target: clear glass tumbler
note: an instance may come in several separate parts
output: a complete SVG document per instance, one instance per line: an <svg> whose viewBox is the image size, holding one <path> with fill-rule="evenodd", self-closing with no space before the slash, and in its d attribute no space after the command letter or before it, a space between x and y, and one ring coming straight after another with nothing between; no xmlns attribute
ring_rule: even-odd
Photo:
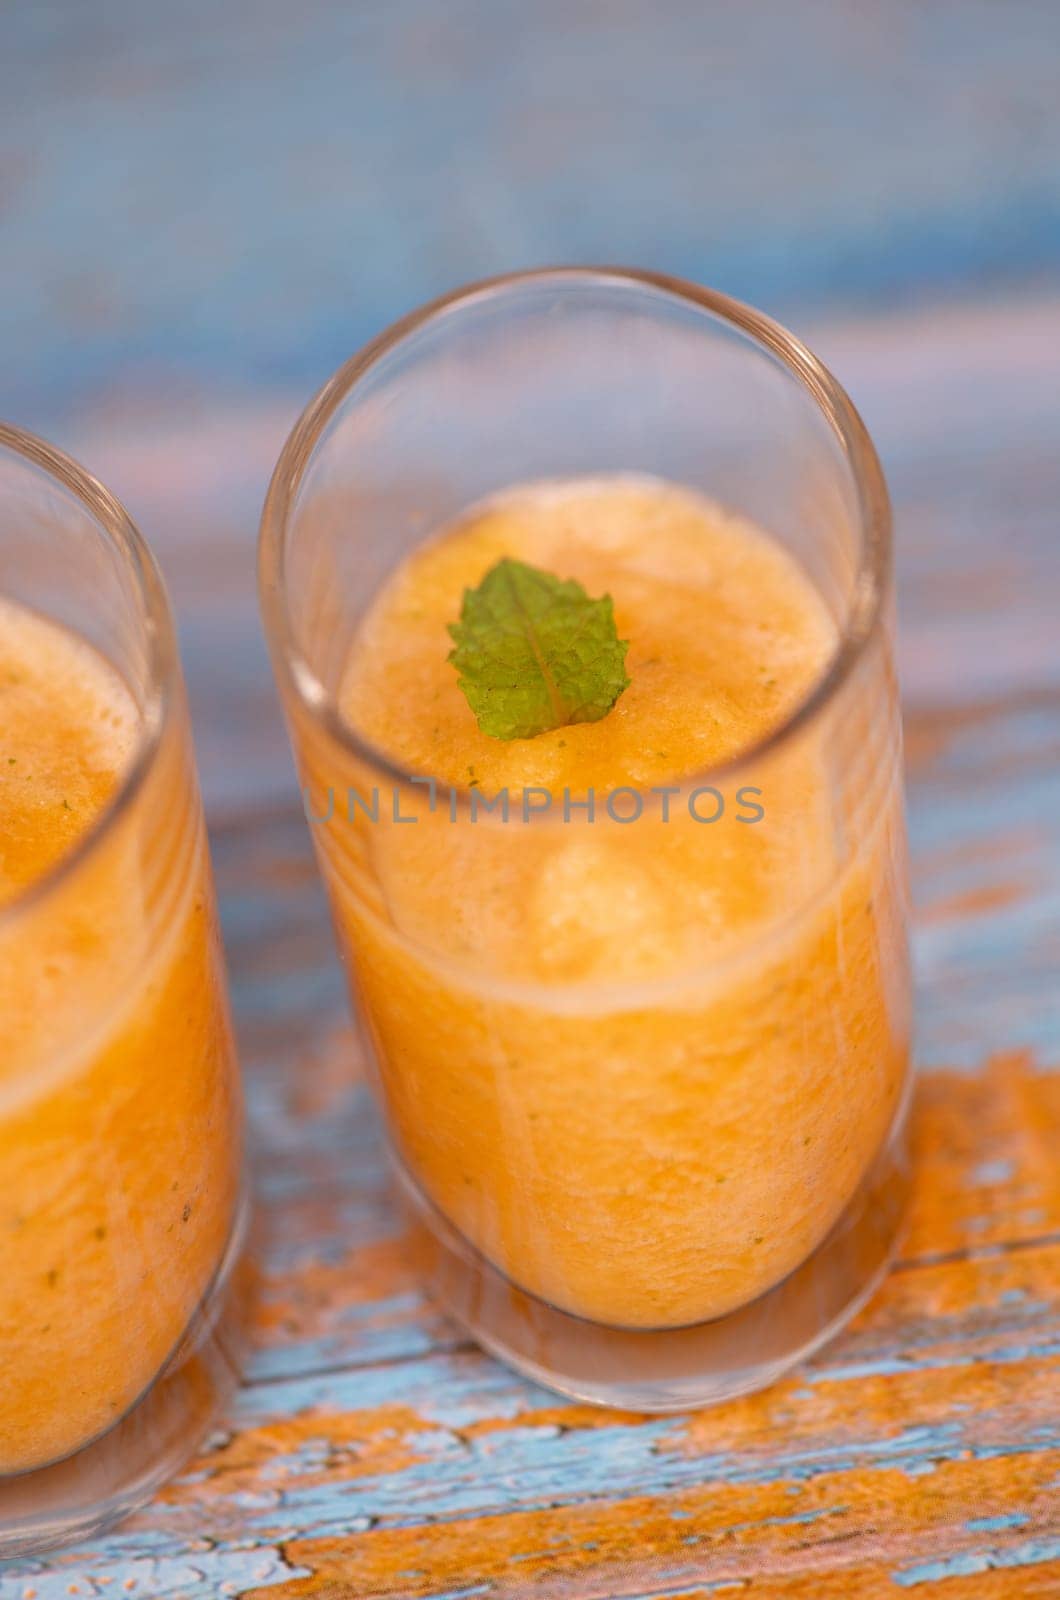
<svg viewBox="0 0 1060 1600"><path fill-rule="evenodd" d="M893 662L889 504L877 457L851 402L811 353L769 319L720 295L658 275L605 269L556 269L510 276L461 290L407 317L350 360L307 408L283 451L265 504L260 559L262 606L316 847L370 1051L383 1118L429 1279L448 1308L494 1353L559 1392L620 1407L667 1410L721 1399L766 1384L834 1333L874 1289L894 1249L907 1185L910 995L899 714ZM351 650L372 651L368 612L401 563L472 506L520 483L611 478L615 473L684 486L766 531L810 578L834 623L836 647L816 682L777 726L719 768L679 772L668 795L627 787L620 805L525 807L526 789L502 817L473 786L439 785L360 733L343 692ZM550 939L593 918L631 928L612 976L549 975ZM765 818L743 829L730 819L739 792L758 795ZM652 896L662 872L688 871L687 900ZM488 919L508 932L493 947L475 932Z"/></svg>
<svg viewBox="0 0 1060 1600"><path fill-rule="evenodd" d="M36 808L0 811L14 820L0 843L0 884L18 882L0 906L0 1557L31 1552L96 1531L139 1503L191 1453L235 1382L238 1311L233 1286L242 1228L241 1094L205 834L173 622L158 568L122 507L78 465L37 439L0 425L0 663L0 752L6 782L24 785ZM88 827L37 871L25 863L43 829L68 827L74 794L53 792L55 763L45 772L20 696L29 682L76 697L96 671L118 675L132 708L132 754L120 782ZM15 635L36 642L32 676L11 667ZM72 741L84 732L72 716L65 734Z"/></svg>

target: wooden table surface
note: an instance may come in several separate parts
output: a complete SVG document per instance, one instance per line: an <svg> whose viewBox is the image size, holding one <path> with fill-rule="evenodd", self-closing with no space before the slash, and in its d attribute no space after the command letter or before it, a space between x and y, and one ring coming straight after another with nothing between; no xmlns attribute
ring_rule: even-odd
<svg viewBox="0 0 1060 1600"><path fill-rule="evenodd" d="M0 1600L400 1597L404 1600L701 1600L715 1594L798 1600L1009 1600L1060 1595L1060 208L1060 14L1050 5L807 6L797 27L779 3L764 7L760 49L727 9L683 5L543 6L537 27L513 7L291 7L232 0L209 33L206 9L104 4L24 7L4 21L20 91L6 141L5 364L1 410L54 435L120 492L162 556L181 618L249 1093L261 1235L254 1352L230 1418L179 1480L115 1533L46 1561L0 1565ZM478 1352L421 1294L405 1254L255 620L252 539L268 471L299 404L357 340L419 297L461 277L544 257L624 257L693 273L784 313L852 390L881 449L896 504L919 998L916 1196L901 1258L875 1301L832 1346L772 1391L711 1410L661 1419L598 1411L552 1398ZM767 138L731 70L750 50L777 96L786 139ZM595 49L604 62L598 103L579 94Z"/></svg>

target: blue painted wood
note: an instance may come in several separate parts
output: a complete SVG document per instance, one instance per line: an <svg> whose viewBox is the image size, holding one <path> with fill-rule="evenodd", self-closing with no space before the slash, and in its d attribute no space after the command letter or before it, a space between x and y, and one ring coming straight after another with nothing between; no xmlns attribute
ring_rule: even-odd
<svg viewBox="0 0 1060 1600"><path fill-rule="evenodd" d="M415 303L470 277L551 260L623 260L690 275L772 309L890 303L1055 278L1060 264L1060 25L1053 0L895 0L885 7L761 0L753 8L688 0L540 0L532 6L471 0L372 0L352 7L332 0L190 0L171 8L129 0L42 0L5 8L0 55L0 244L4 264L2 410L48 432L85 405L175 390L190 402L280 386L307 393L368 335Z"/></svg>

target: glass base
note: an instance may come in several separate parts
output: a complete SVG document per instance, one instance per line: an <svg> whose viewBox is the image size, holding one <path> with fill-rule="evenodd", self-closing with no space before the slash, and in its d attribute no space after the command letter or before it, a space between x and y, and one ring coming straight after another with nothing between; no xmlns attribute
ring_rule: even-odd
<svg viewBox="0 0 1060 1600"><path fill-rule="evenodd" d="M870 1297L887 1271L899 1238L910 1184L905 1108L876 1160L830 1233L800 1267L756 1300L716 1320L692 1326L645 1331L616 1328L577 1318L518 1288L456 1232L395 1159L399 1186L412 1217L414 1249L429 1286L442 1304L488 1352L543 1386L579 1401L643 1412L677 1411L714 1404L767 1386L834 1336Z"/></svg>
<svg viewBox="0 0 1060 1600"><path fill-rule="evenodd" d="M187 1462L228 1400L238 1380L242 1364L247 1296L245 1245L249 1207L244 1196L222 1263L177 1348L151 1385L118 1423L73 1455L51 1465L0 1480L0 1559L32 1555L99 1534L143 1503Z"/></svg>

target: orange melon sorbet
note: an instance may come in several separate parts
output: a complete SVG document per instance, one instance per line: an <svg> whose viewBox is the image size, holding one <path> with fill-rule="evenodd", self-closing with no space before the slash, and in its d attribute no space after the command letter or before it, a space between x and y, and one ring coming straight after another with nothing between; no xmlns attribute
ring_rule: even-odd
<svg viewBox="0 0 1060 1600"><path fill-rule="evenodd" d="M340 713L357 734L401 769L462 790L453 811L444 788L406 787L399 808L417 824L396 821L386 789L373 822L368 791L382 781L360 762L340 771L363 799L313 830L332 883L342 938L377 1060L379 1082L398 1156L416 1184L472 1246L521 1288L565 1311L618 1328L669 1328L710 1320L755 1299L804 1261L838 1220L895 1122L907 1069L901 805L897 758L874 764L871 782L852 784L834 771L813 718L797 734L760 747L811 695L837 650L837 625L810 579L776 540L690 491L647 478L616 477L523 486L476 507L410 556L382 589L356 635L341 682ZM463 592L506 555L611 596L631 684L604 718L505 743L481 733L447 657ZM305 730L301 754L315 806L338 773L334 756ZM522 796L544 789L551 808L523 822Z"/></svg>
<svg viewBox="0 0 1060 1600"><path fill-rule="evenodd" d="M201 815L182 717L163 734L155 759L115 815L107 815L139 753L145 729L126 685L96 651L57 624L0 599L0 1260L0 1475L21 1472L66 1457L105 1431L131 1408L177 1349L216 1271L233 1227L241 1162L239 1090Z"/></svg>

